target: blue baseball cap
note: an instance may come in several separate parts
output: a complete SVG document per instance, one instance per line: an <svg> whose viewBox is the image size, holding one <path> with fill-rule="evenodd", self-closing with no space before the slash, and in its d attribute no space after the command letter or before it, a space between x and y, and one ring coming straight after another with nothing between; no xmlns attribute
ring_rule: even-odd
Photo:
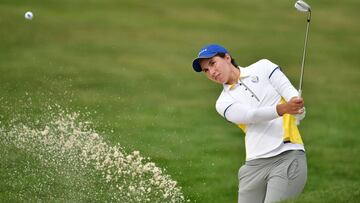
<svg viewBox="0 0 360 203"><path fill-rule="evenodd" d="M215 44L211 44L206 46L205 46L202 48L200 50L196 59L194 59L192 64L193 68L196 72L201 72L202 70L199 62L200 62L201 59L205 59L210 58L220 53L224 53L225 54L229 52L223 47L219 45Z"/></svg>

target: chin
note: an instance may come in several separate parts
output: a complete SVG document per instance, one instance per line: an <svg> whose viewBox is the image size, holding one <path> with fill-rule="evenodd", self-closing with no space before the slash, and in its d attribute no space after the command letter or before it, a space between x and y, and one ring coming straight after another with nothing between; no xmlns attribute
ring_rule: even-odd
<svg viewBox="0 0 360 203"><path fill-rule="evenodd" d="M228 82L222 79L218 79L217 81L222 84Z"/></svg>
<svg viewBox="0 0 360 203"><path fill-rule="evenodd" d="M226 81L217 80L217 83L222 84L226 83Z"/></svg>

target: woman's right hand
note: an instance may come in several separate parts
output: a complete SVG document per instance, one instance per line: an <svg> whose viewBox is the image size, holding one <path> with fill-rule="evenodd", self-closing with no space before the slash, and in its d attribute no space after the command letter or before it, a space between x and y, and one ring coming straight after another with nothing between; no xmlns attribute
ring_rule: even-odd
<svg viewBox="0 0 360 203"><path fill-rule="evenodd" d="M288 102L281 104L277 105L277 113L281 116L287 113L288 114L294 115L303 113L304 109L303 110L304 104L304 102L302 98L300 97L292 97Z"/></svg>

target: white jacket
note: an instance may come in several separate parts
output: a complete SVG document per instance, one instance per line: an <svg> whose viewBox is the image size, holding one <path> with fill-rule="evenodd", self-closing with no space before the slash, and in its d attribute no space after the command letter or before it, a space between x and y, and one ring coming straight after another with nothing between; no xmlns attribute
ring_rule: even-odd
<svg viewBox="0 0 360 203"><path fill-rule="evenodd" d="M293 86L288 79L282 72L279 66L265 59L263 59L245 68L240 67L240 77L237 84L233 85L223 84L224 88L216 103L216 111L227 120L239 126L246 134L245 138L246 156L246 160L271 157L288 150L304 150L303 143L296 124L296 120L294 116L287 114L279 116L276 110L276 106L281 102L289 101L293 97L298 96L298 92Z"/></svg>

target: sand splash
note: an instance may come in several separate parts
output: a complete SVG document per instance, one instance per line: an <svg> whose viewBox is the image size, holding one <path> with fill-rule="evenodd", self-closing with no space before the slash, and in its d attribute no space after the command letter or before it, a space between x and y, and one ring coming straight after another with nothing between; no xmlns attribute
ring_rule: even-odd
<svg viewBox="0 0 360 203"><path fill-rule="evenodd" d="M67 181L72 182L66 184L75 188L74 197L69 197L73 201L89 201L124 202L128 203L135 202L165 202L174 203L186 201L182 192L176 181L172 180L170 176L166 174L164 170L158 167L148 158L143 157L138 150L127 154L119 144L111 145L106 142L101 135L94 130L90 122L80 120L80 112L68 112L61 110L51 114L45 124L31 125L19 122L14 122L6 127L0 123L0 140L1 144L14 146L17 149L36 158L45 170L44 179L38 181L36 191L39 193L52 190L47 189L57 182L56 177L61 177ZM51 196L50 200L62 200L67 201L66 197L55 194L41 194ZM46 172L48 167L51 172Z"/></svg>

